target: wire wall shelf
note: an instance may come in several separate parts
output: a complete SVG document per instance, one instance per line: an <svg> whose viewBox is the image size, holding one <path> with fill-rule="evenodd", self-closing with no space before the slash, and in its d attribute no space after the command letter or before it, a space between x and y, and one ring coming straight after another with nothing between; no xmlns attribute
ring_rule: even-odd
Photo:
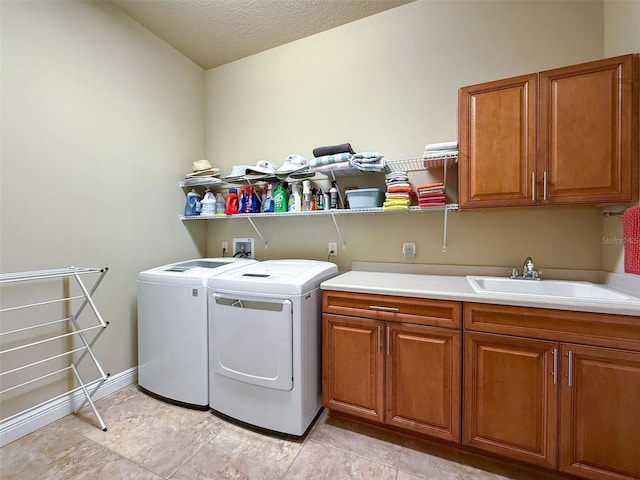
<svg viewBox="0 0 640 480"><path fill-rule="evenodd" d="M264 184L268 182L299 182L303 180L318 182L323 188L328 187L328 183L339 178L376 174L386 174L390 172L415 172L439 168L443 169L444 175L443 185L447 185L447 170L458 163L458 155L457 151L425 153L422 157L385 161L384 167L379 171L372 171L360 169L347 164L335 164L333 168L321 167L304 174L293 174L285 178L268 175L259 176L253 175L235 178L233 180L215 177L191 177L179 182L179 187L210 186L222 189L234 188L244 185ZM200 220L247 219L256 233L264 243L266 250L269 245L253 220L257 218L261 219L279 217L318 217L329 216L332 220L344 250L346 246L339 226L336 220L337 216L358 214L392 214L412 212L444 212L444 226L442 251L446 253L447 227L448 212L459 210L459 205L454 203L430 207L410 207L404 211L386 211L383 207L359 209L338 209L318 211L271 213L261 213L226 215L201 215L193 216L179 215L180 220Z"/></svg>

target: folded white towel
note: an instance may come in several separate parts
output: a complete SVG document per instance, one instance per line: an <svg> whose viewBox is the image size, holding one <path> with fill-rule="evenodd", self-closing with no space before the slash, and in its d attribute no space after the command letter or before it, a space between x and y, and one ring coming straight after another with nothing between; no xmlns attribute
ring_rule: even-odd
<svg viewBox="0 0 640 480"><path fill-rule="evenodd" d="M425 147L425 151L440 150L454 150L458 149L458 142L456 141L449 141L447 142L442 142L438 143L428 144Z"/></svg>
<svg viewBox="0 0 640 480"><path fill-rule="evenodd" d="M457 156L458 154L458 150L452 149L449 149L445 150L436 150L438 151L430 150L425 150L423 157L424 159L433 158L440 158L448 156Z"/></svg>

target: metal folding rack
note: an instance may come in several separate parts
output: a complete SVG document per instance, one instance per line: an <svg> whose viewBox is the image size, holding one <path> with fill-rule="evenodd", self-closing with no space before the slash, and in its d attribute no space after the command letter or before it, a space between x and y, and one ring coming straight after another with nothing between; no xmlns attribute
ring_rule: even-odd
<svg viewBox="0 0 640 480"><path fill-rule="evenodd" d="M0 337L8 338L12 335L36 332L40 329L58 324L67 326L68 333L56 334L28 343L20 343L5 350L0 350L0 358L49 342L66 338L78 338L81 345L73 349L72 340L70 349L0 373L2 377L39 365L44 365L53 360L70 356L70 365L1 390L0 395L66 371L72 371L79 386L67 391L54 399L79 391L84 394L84 400L75 410L75 414L88 402L104 432L107 428L92 399L93 396L108 378L109 374L105 373L91 349L109 323L104 321L93 300L92 296L108 271L108 268L88 268L71 266L67 268L0 274L0 285L12 283L52 279L74 278L82 292L77 295L8 307L3 307L0 311L3 317L10 312L41 306L65 302L81 299L80 305L69 317L32 325L27 325L0 333ZM78 370L79 365L88 355L100 376L96 379L86 382L82 379ZM78 322L78 318L88 304L96 317L97 323L82 329ZM88 274L98 275L89 290L80 277ZM79 354L74 360L73 354Z"/></svg>

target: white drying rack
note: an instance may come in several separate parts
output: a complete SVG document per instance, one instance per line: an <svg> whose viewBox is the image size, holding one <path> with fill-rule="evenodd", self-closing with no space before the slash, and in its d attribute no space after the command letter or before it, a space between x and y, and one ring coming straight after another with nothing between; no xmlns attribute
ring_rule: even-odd
<svg viewBox="0 0 640 480"><path fill-rule="evenodd" d="M84 395L84 400L75 410L75 414L88 402L103 431L108 430L94 403L92 397L107 379L109 374L104 372L92 350L93 346L108 325L103 319L91 297L108 271L108 268L87 268L71 266L67 268L0 274L0 285L12 283L61 278L75 278L82 293L78 295L13 306L0 309L0 313L5 314L9 312L40 306L83 299L76 311L66 318L30 325L0 333L1 337L8 338L13 335L57 324L68 324L68 333L50 336L28 343L23 343L0 351L0 358L13 353L59 339L76 337L80 339L80 346L0 373L0 377L14 373L64 357L79 353L78 357L67 366L1 390L0 395L66 371L72 371L79 385L56 398L81 390ZM99 378L86 383L80 375L77 367L88 354L99 374ZM77 319L88 304L98 320L96 324L81 329ZM80 277L87 274L98 274L89 290Z"/></svg>

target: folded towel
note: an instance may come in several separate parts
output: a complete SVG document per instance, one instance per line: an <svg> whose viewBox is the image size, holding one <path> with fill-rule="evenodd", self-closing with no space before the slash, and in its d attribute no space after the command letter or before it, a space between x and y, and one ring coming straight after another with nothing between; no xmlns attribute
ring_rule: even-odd
<svg viewBox="0 0 640 480"><path fill-rule="evenodd" d="M640 275L640 206L632 207L626 209L623 215L623 228L624 250L624 269L625 273L630 273Z"/></svg>
<svg viewBox="0 0 640 480"><path fill-rule="evenodd" d="M449 141L447 142L442 142L438 143L428 144L425 147L425 151L442 150L457 150L458 148L458 142L456 141Z"/></svg>
<svg viewBox="0 0 640 480"><path fill-rule="evenodd" d="M351 159L361 162L361 163L376 162L385 157L378 152L361 152L353 155Z"/></svg>
<svg viewBox="0 0 640 480"><path fill-rule="evenodd" d="M385 175L385 179L388 181L402 179L405 181L408 180L408 176L406 172L401 172L397 171L399 172L392 172Z"/></svg>
<svg viewBox="0 0 640 480"><path fill-rule="evenodd" d="M407 185L408 186L402 186L390 185L387 189L388 194L389 193L411 193L412 191L411 187Z"/></svg>
<svg viewBox="0 0 640 480"><path fill-rule="evenodd" d="M402 205L409 206L410 204L410 200L408 199L386 199L383 205L386 206L395 206Z"/></svg>
<svg viewBox="0 0 640 480"><path fill-rule="evenodd" d="M404 201L402 202L410 201L411 197L407 194L387 194L385 195L386 201Z"/></svg>
<svg viewBox="0 0 640 480"><path fill-rule="evenodd" d="M394 205L386 206L388 205L383 205L383 210L386 211L406 211L410 210L408 205L403 206L399 205Z"/></svg>
<svg viewBox="0 0 640 480"><path fill-rule="evenodd" d="M320 157L328 155L332 155L336 154L345 153L355 154L356 153L352 148L350 143L344 143L344 144L324 146L314 148L313 153L314 157Z"/></svg>
<svg viewBox="0 0 640 480"><path fill-rule="evenodd" d="M384 158L383 158L376 162L364 162L364 163L357 161L352 158L349 161L350 166L351 166L362 171L369 172L382 172L385 168L385 162Z"/></svg>
<svg viewBox="0 0 640 480"><path fill-rule="evenodd" d="M335 163L331 164L321 165L314 167L315 172L323 172L337 170L352 168L348 161L345 162Z"/></svg>
<svg viewBox="0 0 640 480"><path fill-rule="evenodd" d="M421 195L432 193L443 193L445 189L444 183L435 183L433 184L429 184L423 185L416 187L416 190L420 196Z"/></svg>
<svg viewBox="0 0 640 480"><path fill-rule="evenodd" d="M442 200L446 199L444 194L429 194L427 195L419 195L418 197L419 201L433 201Z"/></svg>
<svg viewBox="0 0 640 480"><path fill-rule="evenodd" d="M315 158L310 161L310 166L314 167L318 166L344 162L348 162L351 155L348 153L340 153L338 154L333 154L329 155L319 156Z"/></svg>
<svg viewBox="0 0 640 480"><path fill-rule="evenodd" d="M423 155L423 159L435 159L448 156L457 156L458 154L458 150L446 150L428 151L426 149Z"/></svg>
<svg viewBox="0 0 640 480"><path fill-rule="evenodd" d="M400 188L411 189L411 187L410 183L406 182L399 181L397 182L386 182L387 190L390 188Z"/></svg>

